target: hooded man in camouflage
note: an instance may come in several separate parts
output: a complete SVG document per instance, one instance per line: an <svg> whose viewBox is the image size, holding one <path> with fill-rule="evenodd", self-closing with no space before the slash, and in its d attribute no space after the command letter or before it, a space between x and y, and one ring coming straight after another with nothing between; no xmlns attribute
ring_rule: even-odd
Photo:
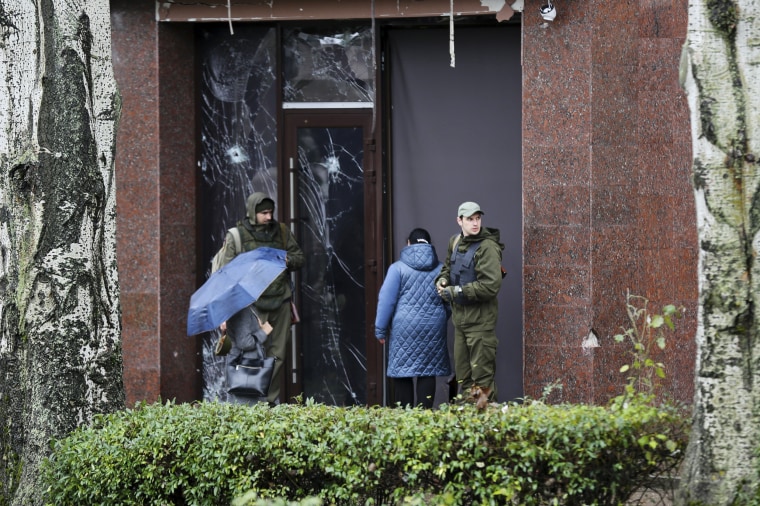
<svg viewBox="0 0 760 506"><path fill-rule="evenodd" d="M481 226L483 212L476 202L464 202L458 207L457 222L462 231L449 239L447 255L442 270L435 280L437 291L444 300L451 303L453 324L455 329L454 342L455 374L465 396L471 396L482 408L490 401L496 401L495 368L498 341L495 331L498 313L498 295L503 278L501 266L503 245L500 241L500 233L498 229Z"/></svg>
<svg viewBox="0 0 760 506"><path fill-rule="evenodd" d="M229 263L237 254L253 250L259 247L270 247L286 251L286 270L277 277L260 296L253 305L258 320L269 323L272 329L268 336L265 345L267 357L277 357L267 398L271 406L279 402L284 360L286 355L291 318L290 300L292 296L290 272L300 269L304 262L304 255L295 238L288 228L279 224L274 218L275 202L264 193L256 192L249 196L246 203L246 218L237 223L237 228L240 233L242 251L236 251L235 241L230 232L225 237L223 265Z"/></svg>

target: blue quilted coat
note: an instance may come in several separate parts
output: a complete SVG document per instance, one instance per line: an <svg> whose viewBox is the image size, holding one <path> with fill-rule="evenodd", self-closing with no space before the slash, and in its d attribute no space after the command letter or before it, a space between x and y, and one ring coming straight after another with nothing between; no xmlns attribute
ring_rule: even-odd
<svg viewBox="0 0 760 506"><path fill-rule="evenodd" d="M450 311L436 292L434 280L442 268L433 246L428 244L413 244L402 249L399 260L391 265L379 293L378 306L375 323L375 334L377 339L385 339L389 346L387 376L392 377L445 376L452 374L447 346L447 322Z"/></svg>

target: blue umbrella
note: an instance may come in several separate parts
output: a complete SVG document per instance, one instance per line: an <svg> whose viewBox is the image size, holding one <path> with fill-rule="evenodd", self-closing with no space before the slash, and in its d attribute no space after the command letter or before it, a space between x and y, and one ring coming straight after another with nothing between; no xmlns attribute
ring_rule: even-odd
<svg viewBox="0 0 760 506"><path fill-rule="evenodd" d="M241 310L257 300L266 289L286 268L286 251L267 247L260 247L251 251L239 254L234 259L214 273L209 278L191 297L187 321L187 332L189 336L212 330Z"/></svg>

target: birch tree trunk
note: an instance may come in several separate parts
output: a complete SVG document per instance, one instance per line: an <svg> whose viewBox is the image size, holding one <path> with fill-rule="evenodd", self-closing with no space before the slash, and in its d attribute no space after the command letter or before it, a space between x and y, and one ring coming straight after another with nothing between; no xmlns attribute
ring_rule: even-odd
<svg viewBox="0 0 760 506"><path fill-rule="evenodd" d="M0 0L0 80L0 297L0 504L25 505L42 504L38 464L49 455L49 440L62 437L97 414L123 408L120 307L115 252L115 196L114 173L115 129L121 108L111 65L109 0Z"/></svg>
<svg viewBox="0 0 760 506"><path fill-rule="evenodd" d="M760 24L760 0L690 0L688 32L681 65L681 80L688 96L691 113L693 152L693 173L697 210L700 253L700 295L694 421L677 503L714 505L747 504L758 490L758 458L756 451L760 446L760 320L760 270L758 263L760 216Z"/></svg>

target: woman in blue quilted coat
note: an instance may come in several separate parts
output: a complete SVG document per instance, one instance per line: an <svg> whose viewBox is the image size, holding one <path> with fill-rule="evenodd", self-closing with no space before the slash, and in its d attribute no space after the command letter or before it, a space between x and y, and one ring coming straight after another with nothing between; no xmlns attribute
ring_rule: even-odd
<svg viewBox="0 0 760 506"><path fill-rule="evenodd" d="M400 259L390 266L379 294L375 326L375 336L382 345L389 341L389 350L387 374L392 379L395 392L395 401L402 406L421 406L432 409L435 394L436 376L449 376L451 372L447 342L447 323L450 313L449 307L437 294L434 282L442 267L431 241L429 233L425 229L417 228L410 233L406 246L401 250ZM413 379L417 377L416 402Z"/></svg>

